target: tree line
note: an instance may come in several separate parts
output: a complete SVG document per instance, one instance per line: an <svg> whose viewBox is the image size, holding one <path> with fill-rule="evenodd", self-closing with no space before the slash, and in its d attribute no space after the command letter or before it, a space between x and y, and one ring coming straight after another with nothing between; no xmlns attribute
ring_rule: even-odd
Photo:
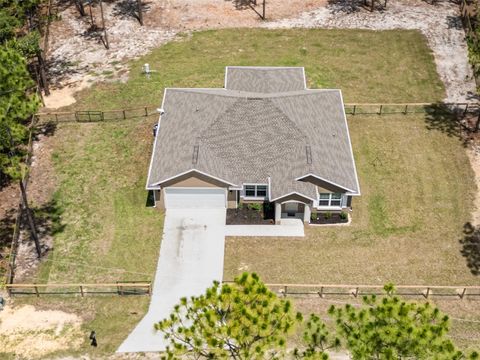
<svg viewBox="0 0 480 360"><path fill-rule="evenodd" d="M27 166L23 161L27 151L26 142L30 135L33 116L40 105L40 87L48 94L48 84L46 76L44 53L41 44L41 29L47 19L42 15L42 0L0 0L0 184L5 184L12 181L18 182L21 191L23 208L25 212L38 255L40 258L40 246L33 218L33 214L29 208L25 185L22 179L26 176Z"/></svg>
<svg viewBox="0 0 480 360"><path fill-rule="evenodd" d="M362 305L356 306L348 304L341 306L332 305L326 314L333 325L328 327L319 314L312 314L307 318L295 310L290 300L280 298L266 287L255 273L245 273L235 279L233 284L220 284L216 282L203 295L181 299L169 317L153 325L156 330L163 332L168 344L164 359L230 359L234 360L271 359L328 359L331 352L342 349L347 351L353 360L376 359L479 359L479 352L462 353L448 337L450 318L430 303L408 302L396 295L394 286L389 284L384 287L385 294L379 297L374 295L362 297ZM290 335L301 335L301 340L295 342L297 346L287 345Z"/></svg>
<svg viewBox="0 0 480 360"><path fill-rule="evenodd" d="M41 0L0 0L0 137L0 175L4 181L8 179L18 179L21 175L22 167L21 160L24 155L24 150L19 145L24 143L28 137L28 126L32 116L40 106L40 99L37 94L35 80L48 92L48 86L45 73L45 64L43 51L40 44L40 28L44 20L40 14Z"/></svg>

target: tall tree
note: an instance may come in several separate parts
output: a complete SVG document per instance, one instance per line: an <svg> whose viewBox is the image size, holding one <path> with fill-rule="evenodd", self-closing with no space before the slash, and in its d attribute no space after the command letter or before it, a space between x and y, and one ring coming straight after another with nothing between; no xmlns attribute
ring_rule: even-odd
<svg viewBox="0 0 480 360"><path fill-rule="evenodd" d="M394 289L392 285L385 285L386 296L379 298L374 295L363 297L363 307L357 308L348 304L342 308L333 306L328 310L336 321L339 336L345 340L345 344L354 359L403 359L407 358L422 359L460 359L465 357L446 336L449 329L449 318L437 308L428 303L405 302L394 294Z"/></svg>
<svg viewBox="0 0 480 360"><path fill-rule="evenodd" d="M37 110L39 105L38 97L31 90L34 84L28 72L25 59L16 49L11 48L4 46L0 46L0 124L6 125L10 130L15 144L20 144L24 142L28 135L27 122ZM24 154L20 149L16 149L14 156L10 159L9 152L12 151L9 141L3 141L0 145L0 172L13 178L18 178L22 175L19 172L21 159Z"/></svg>
<svg viewBox="0 0 480 360"><path fill-rule="evenodd" d="M0 44L16 48L28 60L36 59L36 76L39 84L44 90L46 95L49 95L49 86L46 74L46 65L45 58L42 47L40 45L40 32L45 23L45 16L41 14L40 8L41 0L24 0L20 1L14 0L0 0Z"/></svg>
<svg viewBox="0 0 480 360"><path fill-rule="evenodd" d="M281 355L285 348L287 334L292 330L297 322L302 321L299 313L295 314L290 301L280 299L263 284L257 275L245 273L235 279L233 284L220 285L217 281L203 295L189 299L183 298L179 304L175 306L174 310L170 317L155 324L155 329L164 332L165 336L170 342L167 352L166 358L172 359L178 356L197 359L264 359L268 353L269 358L276 358Z"/></svg>
<svg viewBox="0 0 480 360"><path fill-rule="evenodd" d="M31 232L31 236L34 241L38 257L41 255L40 245L35 226L32 213L28 205L28 201L25 186L23 179L25 174L26 168L22 161L25 152L21 145L25 140L28 135L27 121L32 117L38 108L39 102L37 96L29 90L33 84L26 67L26 62L24 58L17 50L0 45L0 176L7 176L11 179L19 182L22 198L23 207L26 212L28 222Z"/></svg>

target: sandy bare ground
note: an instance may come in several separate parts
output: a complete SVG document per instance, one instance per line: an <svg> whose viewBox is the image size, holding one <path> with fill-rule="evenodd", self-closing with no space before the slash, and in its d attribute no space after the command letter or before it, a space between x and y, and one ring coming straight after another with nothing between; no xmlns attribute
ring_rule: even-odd
<svg viewBox="0 0 480 360"><path fill-rule="evenodd" d="M472 225L477 229L480 225L480 147L475 145L471 148L466 151L471 165L475 175L475 182L477 187L477 191L476 196L474 202L475 210L472 214Z"/></svg>
<svg viewBox="0 0 480 360"><path fill-rule="evenodd" d="M0 353L13 353L20 358L32 359L43 358L53 352L61 350L74 349L78 348L84 341L85 335L81 330L81 320L77 315L67 313L60 311L40 311L29 305L14 309L8 306L0 313L0 342L1 346Z"/></svg>
<svg viewBox="0 0 480 360"><path fill-rule="evenodd" d="M370 12L360 7L351 6L351 1L341 0L337 2L303 14L297 19L286 19L264 25L269 28L290 28L295 27L318 28L337 28L383 30L396 29L413 29L420 30L426 37L429 45L433 52L438 72L446 88L446 102L463 102L472 101L476 92L476 88L471 67L468 62L467 47L465 40L465 35L459 15L459 8L456 4L445 1L440 2L436 5L430 5L422 1L390 1L385 11ZM375 51L373 43L371 51Z"/></svg>
<svg viewBox="0 0 480 360"><path fill-rule="evenodd" d="M106 2L104 6L110 49L106 50L100 38L101 32L90 31L89 17L80 18L76 9L71 6L61 11L62 21L52 23L49 60L52 65L51 75L56 82L55 90L46 100L47 107L56 108L74 103L74 93L96 81L125 80L128 75L125 60L136 58L173 39L177 33L186 31L217 28L242 27L292 28L290 27L369 29L377 30L396 29L418 29L425 35L434 55L438 72L446 87L446 102L471 102L475 93L475 85L468 60L464 32L460 21L458 5L445 1L430 5L422 1L402 0L389 3L385 11L369 11L349 0L330 2L323 0L269 0L267 10L267 22L263 22L253 10L241 4L241 0L153 0L145 4L145 26L140 26L129 0L115 2ZM100 25L99 8L93 8L95 24ZM256 10L260 11L261 7L257 6Z"/></svg>
<svg viewBox="0 0 480 360"><path fill-rule="evenodd" d="M177 33L191 30L234 27L251 27L260 26L262 22L258 15L251 9L242 5L242 0L157 0L145 1L144 26L140 26L136 16L133 0L104 1L104 11L110 48L106 49L101 39L102 31L91 31L90 16L82 18L74 6L60 9L62 21L52 23L49 50L47 54L52 79L54 83L52 95L45 98L46 106L53 109L75 103L74 93L98 81L125 80L127 76L126 60L134 59L173 39ZM298 15L307 10L312 10L324 4L325 0L269 0L268 18L273 20ZM101 25L100 7L93 7L94 20L97 27Z"/></svg>

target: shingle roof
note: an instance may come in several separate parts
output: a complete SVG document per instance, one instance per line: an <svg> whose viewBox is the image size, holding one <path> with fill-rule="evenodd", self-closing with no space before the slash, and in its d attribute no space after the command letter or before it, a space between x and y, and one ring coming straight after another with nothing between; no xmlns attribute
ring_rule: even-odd
<svg viewBox="0 0 480 360"><path fill-rule="evenodd" d="M225 88L229 90L234 90L263 93L275 93L302 90L306 89L304 70L302 67L244 67L228 66L226 70L226 75Z"/></svg>
<svg viewBox="0 0 480 360"><path fill-rule="evenodd" d="M267 183L270 176L272 200L295 191L311 198L317 198L315 185L294 179L307 174L313 174L331 183L349 190L353 193L359 193L358 184L340 90L307 90L273 93L262 93L220 89L166 89L163 107L165 112L162 116L155 144L147 186L153 187L179 174L195 169L241 187L243 183Z"/></svg>

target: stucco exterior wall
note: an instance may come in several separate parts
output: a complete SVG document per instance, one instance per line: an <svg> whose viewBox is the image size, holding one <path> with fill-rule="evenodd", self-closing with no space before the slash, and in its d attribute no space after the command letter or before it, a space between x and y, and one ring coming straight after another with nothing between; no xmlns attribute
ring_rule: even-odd
<svg viewBox="0 0 480 360"><path fill-rule="evenodd" d="M163 189L159 190L154 190L155 201L155 205L157 209L162 210L166 209L165 208L164 197L163 193Z"/></svg>
<svg viewBox="0 0 480 360"><path fill-rule="evenodd" d="M227 194L227 208L232 209L238 208L237 207L237 195L238 191L234 190L229 190Z"/></svg>

